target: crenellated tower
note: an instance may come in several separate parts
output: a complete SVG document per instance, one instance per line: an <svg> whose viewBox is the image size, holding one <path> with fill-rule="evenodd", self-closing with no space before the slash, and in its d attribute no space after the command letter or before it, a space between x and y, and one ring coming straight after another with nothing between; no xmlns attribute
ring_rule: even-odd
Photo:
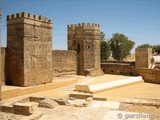
<svg viewBox="0 0 160 120"><path fill-rule="evenodd" d="M52 21L45 17L28 13L23 12L21 13L13 14L7 16L7 48L9 60L9 66L8 64L9 71L10 83L13 85L24 86L28 86L41 84L48 83L52 81L52 28Z"/></svg>
<svg viewBox="0 0 160 120"><path fill-rule="evenodd" d="M77 73L80 75L91 75L95 76L98 75L103 74L103 73L100 67L100 26L101 25L92 23L93 24L87 23L81 23L77 24L74 24L68 25L68 48L69 50L73 50L77 51Z"/></svg>

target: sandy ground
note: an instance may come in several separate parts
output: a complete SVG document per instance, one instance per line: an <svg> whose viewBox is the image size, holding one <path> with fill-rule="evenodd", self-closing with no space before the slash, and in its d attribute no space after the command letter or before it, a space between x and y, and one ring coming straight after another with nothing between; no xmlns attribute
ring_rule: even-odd
<svg viewBox="0 0 160 120"><path fill-rule="evenodd" d="M123 100L127 98L131 98L135 97L142 98L159 99L160 99L160 95L158 91L160 91L160 85L156 84L146 83L141 82L143 83L139 83L128 85L129 86L124 86L117 88L100 92L99 93L95 93L94 96L99 97L107 97L108 100L119 101L119 100ZM68 95L73 91L66 90L62 90L60 87L59 89L55 89L46 91L40 92L35 93L22 96L8 99L5 99L1 102L13 101L17 99L18 99L30 96L38 96L51 97L55 97L55 98L59 97L63 97ZM106 75L95 77L97 79L96 83L100 83L109 80L113 80L125 78L128 78L128 76L116 75L107 75L106 73ZM74 77L78 77L79 82L83 82L87 80L92 78L93 77L75 76ZM68 78L73 76L66 76L68 77ZM69 85L65 87L70 87L70 85ZM100 82L97 81L100 80ZM63 79L58 79L61 80Z"/></svg>
<svg viewBox="0 0 160 120"><path fill-rule="evenodd" d="M143 98L156 99L160 100L160 95L159 93L160 89L160 85L156 84L147 83L141 82L142 83L138 83L120 87L104 91L97 93L94 94L94 97L106 97L108 102L109 101L124 101L129 98ZM60 106L56 108L51 110L42 108L37 108L36 113L41 113L41 111L44 115L38 120L101 120L104 115L109 110L106 108L81 108L62 106ZM60 88L46 91L40 92L35 93L13 98L3 100L0 102L7 103L12 103L22 99L22 98L26 98L30 96L48 97L57 98L62 98L67 97L72 91L73 93L73 87L76 85L74 84ZM153 107L151 106L146 106L130 105L124 109L125 111L134 112L142 112L156 114L160 114L160 108ZM0 112L0 120L23 120L22 117L25 120L26 116L17 115L5 113ZM129 76L109 75L105 75L103 76L95 77L96 79L101 81L96 81L96 83L103 82L109 80L113 80L113 81L117 79L127 78ZM78 82L83 82L89 79L93 78L94 77L75 76L74 77L78 78ZM55 81L62 80L64 79L58 79ZM73 76L65 76L69 78ZM11 88L6 88L9 89Z"/></svg>
<svg viewBox="0 0 160 120"><path fill-rule="evenodd" d="M126 100L124 99L131 98L135 98L133 97L142 98L156 99L160 99L160 92L159 94L160 89L160 85L156 84L147 83L141 82L143 83L132 84L130 85L117 88L105 91L95 94L94 96L99 97L104 96L102 97L107 97L108 100L117 101Z"/></svg>
<svg viewBox="0 0 160 120"><path fill-rule="evenodd" d="M123 79L131 77L131 76L118 75L114 75L104 74L105 75L94 77L92 78L96 79L87 84L93 85L103 83L110 82Z"/></svg>
<svg viewBox="0 0 160 120"><path fill-rule="evenodd" d="M38 120L101 120L104 115L105 115L108 110L107 108L95 108L97 109L91 108L78 108L74 107L70 108L72 107L62 106L60 106L52 110L46 111L46 113ZM43 108L41 108L37 111L42 111L46 110Z"/></svg>

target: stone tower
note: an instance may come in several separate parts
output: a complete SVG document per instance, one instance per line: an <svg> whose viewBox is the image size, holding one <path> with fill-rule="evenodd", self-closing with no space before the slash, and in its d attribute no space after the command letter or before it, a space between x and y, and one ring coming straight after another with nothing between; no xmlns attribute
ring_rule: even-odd
<svg viewBox="0 0 160 120"><path fill-rule="evenodd" d="M23 12L21 13L13 14L7 16L7 50L9 58L9 66L8 64L9 72L9 78L10 82L12 85L25 86L29 86L41 84L46 83L48 83L52 81L52 73L51 75L52 69L52 21L44 17Z"/></svg>
<svg viewBox="0 0 160 120"><path fill-rule="evenodd" d="M94 76L103 74L103 73L100 67L100 28L99 24L97 24L91 23L93 24L87 23L88 24L82 23L83 24L78 23L80 24L74 24L68 25L68 49L71 50L76 50L77 52L77 73L80 75L89 75L87 74Z"/></svg>
<svg viewBox="0 0 160 120"><path fill-rule="evenodd" d="M137 48L136 51L135 62L136 60L135 64L136 70L136 74L139 74L139 69L142 68L150 68L151 66L152 52L152 48Z"/></svg>
<svg viewBox="0 0 160 120"><path fill-rule="evenodd" d="M0 100L1 98L1 91L2 81L1 74L2 76L1 65L1 26L2 28L1 24L2 26L1 20L2 14L2 10L0 8Z"/></svg>

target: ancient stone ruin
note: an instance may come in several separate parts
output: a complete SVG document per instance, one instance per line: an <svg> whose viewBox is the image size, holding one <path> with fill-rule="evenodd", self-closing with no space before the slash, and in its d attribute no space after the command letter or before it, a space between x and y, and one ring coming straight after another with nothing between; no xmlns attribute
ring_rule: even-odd
<svg viewBox="0 0 160 120"><path fill-rule="evenodd" d="M100 54L100 24L91 23L93 24L87 23L71 24L67 26L68 38L68 50L52 50L52 21L44 17L23 12L21 13L13 14L7 16L7 48L0 48L0 87L4 85L2 92L0 89L0 100L4 99L13 98L6 104L4 103L0 105L0 119L7 118L7 120L11 119L16 120L26 120L67 119L86 119L86 120L94 118L96 120L102 119L103 120L110 120L111 117L116 119L117 113L121 112L126 114L130 110L138 114L149 108L155 108L150 111L158 110L155 113L159 110L160 102L158 99L152 99L144 98L144 94L147 89L149 89L149 91L145 97L154 98L159 96L156 89L151 90L148 88L154 88L152 84L145 84L142 82L160 83L160 70L154 68L155 63L152 54L152 49L148 48L143 49L141 48L136 49L135 61L106 61L106 63L101 63ZM12 97L21 97L21 100L15 99ZM139 106L142 111L135 111ZM118 102L109 101L113 99L118 100ZM117 74L115 75L102 75L104 74ZM6 86L3 84L8 84L14 86ZM23 95L28 96L22 99ZM113 98L109 98L108 96L113 96ZM130 91L128 96L128 90Z"/></svg>
<svg viewBox="0 0 160 120"><path fill-rule="evenodd" d="M85 23L72 25L68 25L68 50L57 50L59 51L52 50L52 21L45 17L39 15L35 15L28 13L23 12L21 13L13 14L7 16L7 48L3 48L2 51L3 56L1 58L3 62L1 70L3 71L3 81L2 79L3 84L8 84L20 86L30 86L53 82L52 81L52 76L59 76L67 74L92 75L91 76L103 75L103 71L101 70L100 61L100 24L89 23L85 24Z"/></svg>
<svg viewBox="0 0 160 120"><path fill-rule="evenodd" d="M92 23L94 24L87 23L89 24L84 23L80 24L74 24L68 25L68 48L69 50L73 50L77 51L77 73L80 75L88 75L86 74L93 75L102 75L103 73L100 66L100 26L101 25Z"/></svg>
<svg viewBox="0 0 160 120"><path fill-rule="evenodd" d="M9 78L12 85L25 86L37 85L39 84L48 83L52 81L52 72L51 74L52 68L52 21L44 17L30 14L28 13L23 12L23 13L14 14L7 16L7 50L9 62L8 64L9 74Z"/></svg>
<svg viewBox="0 0 160 120"><path fill-rule="evenodd" d="M0 97L1 95L1 89L2 81L1 76L2 72L1 69L0 70ZM0 9L0 38L1 36L1 21L2 11ZM2 68L1 63L1 37L0 39L0 68L1 68Z"/></svg>
<svg viewBox="0 0 160 120"><path fill-rule="evenodd" d="M21 13L13 14L7 16L7 48L2 48L1 51L2 54L1 59L2 64L1 70L2 74L2 84L6 84L21 86L33 86L52 82L53 76L59 76L72 74L73 75L85 75L96 76L104 74L102 73L109 74L134 75L140 75L144 76L147 75L144 71L142 75L141 68L147 68L145 69L151 68L152 49L136 49L136 58L135 62L111 63L101 63L100 58L100 25L93 23L88 23L70 24L67 29L68 35L68 50L52 50L52 21L45 17L39 15L35 15L28 13L23 12ZM153 80L159 80L158 71L156 71L156 75L153 77L146 77L149 78L153 78ZM148 75L153 76L153 74L147 74ZM101 67L103 70L102 72Z"/></svg>

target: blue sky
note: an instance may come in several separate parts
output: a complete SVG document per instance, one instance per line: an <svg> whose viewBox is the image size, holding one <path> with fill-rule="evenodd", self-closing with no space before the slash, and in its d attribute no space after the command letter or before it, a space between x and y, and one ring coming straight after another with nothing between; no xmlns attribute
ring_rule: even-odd
<svg viewBox="0 0 160 120"><path fill-rule="evenodd" d="M138 45L145 43L154 44L160 44L160 0L1 0L3 16L2 17L2 46L6 46L6 16L10 14L22 12L27 12L44 16L49 18L53 20L53 39L52 37L53 45L53 49L63 49L63 50L67 49L67 24L74 24L84 22L90 22L97 23L101 25L101 29L106 35L107 39L111 38L113 33L121 33L125 34L128 38L136 43L135 47Z"/></svg>

